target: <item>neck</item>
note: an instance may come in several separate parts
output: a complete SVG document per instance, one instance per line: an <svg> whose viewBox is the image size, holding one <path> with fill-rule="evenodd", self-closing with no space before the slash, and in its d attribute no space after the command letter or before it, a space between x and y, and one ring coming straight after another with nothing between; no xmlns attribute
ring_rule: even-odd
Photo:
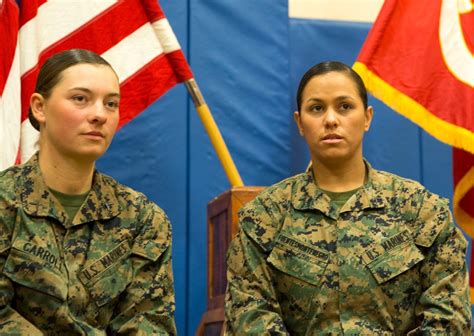
<svg viewBox="0 0 474 336"><path fill-rule="evenodd" d="M328 191L341 192L352 190L360 187L364 184L366 172L365 165L361 157L356 160L352 160L353 162L341 164L328 164L313 159L313 164L312 168L315 179L320 188Z"/></svg>
<svg viewBox="0 0 474 336"><path fill-rule="evenodd" d="M42 175L46 185L50 188L65 194L82 194L88 192L91 187L95 165L95 161L82 162L79 160L72 158L67 158L45 146L46 147L41 146L39 157L39 164Z"/></svg>

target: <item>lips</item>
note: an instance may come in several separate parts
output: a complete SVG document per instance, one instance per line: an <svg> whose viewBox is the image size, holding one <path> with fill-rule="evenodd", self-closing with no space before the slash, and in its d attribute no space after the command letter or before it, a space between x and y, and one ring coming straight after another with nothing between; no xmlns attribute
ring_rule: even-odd
<svg viewBox="0 0 474 336"><path fill-rule="evenodd" d="M95 137L99 137L104 138L104 137L103 133L102 133L98 131L92 131L84 134L90 136Z"/></svg>
<svg viewBox="0 0 474 336"><path fill-rule="evenodd" d="M338 134L328 134L324 136L323 136L322 140L340 140L344 138Z"/></svg>

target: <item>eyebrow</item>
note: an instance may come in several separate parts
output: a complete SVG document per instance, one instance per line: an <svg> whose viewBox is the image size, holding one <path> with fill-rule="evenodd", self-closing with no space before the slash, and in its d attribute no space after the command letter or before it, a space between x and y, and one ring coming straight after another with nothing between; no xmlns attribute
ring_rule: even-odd
<svg viewBox="0 0 474 336"><path fill-rule="evenodd" d="M349 100L347 99L352 100L353 100L355 99L351 96L343 96L345 95L336 97L335 101L336 100Z"/></svg>
<svg viewBox="0 0 474 336"><path fill-rule="evenodd" d="M73 90L83 91L90 94L94 93L90 90L90 89L82 87L75 87L68 90L71 91L75 91ZM121 97L119 93L113 92L106 95L108 97L116 97L120 98Z"/></svg>
<svg viewBox="0 0 474 336"><path fill-rule="evenodd" d="M334 99L334 100L338 101L345 100L351 99L349 100L354 100L354 98L350 96L342 95L344 96L339 96ZM305 102L324 102L324 100L322 99L316 98L312 97L314 98L310 98Z"/></svg>

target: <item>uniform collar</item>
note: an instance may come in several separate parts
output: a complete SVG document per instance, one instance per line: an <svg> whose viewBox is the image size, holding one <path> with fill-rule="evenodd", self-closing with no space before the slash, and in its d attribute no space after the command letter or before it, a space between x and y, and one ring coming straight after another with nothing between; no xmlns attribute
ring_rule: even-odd
<svg viewBox="0 0 474 336"><path fill-rule="evenodd" d="M49 190L45 183L40 170L38 158L38 152L28 162L23 165L22 182L19 192L24 211L30 216L41 217L53 217L66 226L67 216L62 206ZM97 220L102 220L109 219L116 216L121 210L117 200L113 186L110 182L105 180L103 175L95 171L93 177L92 188L83 204L76 215L73 222L67 226L69 227Z"/></svg>
<svg viewBox="0 0 474 336"><path fill-rule="evenodd" d="M293 185L292 196L292 204L295 209L302 210L318 210L327 216L337 220L339 212L354 211L361 211L370 208L382 208L386 206L382 193L382 188L379 182L378 173L365 159L364 161L368 174L368 180L361 189L357 191L355 195L339 210L332 204L330 198L322 190L318 188L315 182L312 171L311 165L298 181Z"/></svg>

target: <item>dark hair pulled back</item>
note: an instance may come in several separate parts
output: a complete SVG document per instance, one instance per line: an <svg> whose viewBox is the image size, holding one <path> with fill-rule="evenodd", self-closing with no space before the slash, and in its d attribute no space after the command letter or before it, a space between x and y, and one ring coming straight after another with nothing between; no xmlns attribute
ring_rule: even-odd
<svg viewBox="0 0 474 336"><path fill-rule="evenodd" d="M103 58L95 52L83 49L69 49L55 54L47 59L41 68L36 83L35 92L41 94L46 99L50 97L52 90L57 84L60 81L62 72L72 66L83 63L87 64L106 65L112 69L111 65ZM30 107L28 116L32 126L39 131L39 124L33 115Z"/></svg>
<svg viewBox="0 0 474 336"><path fill-rule="evenodd" d="M351 78L355 84L359 93L359 95L364 105L364 108L367 109L368 105L367 91L365 87L364 83L362 79L352 68L345 64L340 62L334 61L326 61L313 66L305 73L300 81L299 86L297 92L297 103L298 111L301 111L301 106L302 94L304 89L309 81L314 77L326 74L332 72L339 72L347 74Z"/></svg>

